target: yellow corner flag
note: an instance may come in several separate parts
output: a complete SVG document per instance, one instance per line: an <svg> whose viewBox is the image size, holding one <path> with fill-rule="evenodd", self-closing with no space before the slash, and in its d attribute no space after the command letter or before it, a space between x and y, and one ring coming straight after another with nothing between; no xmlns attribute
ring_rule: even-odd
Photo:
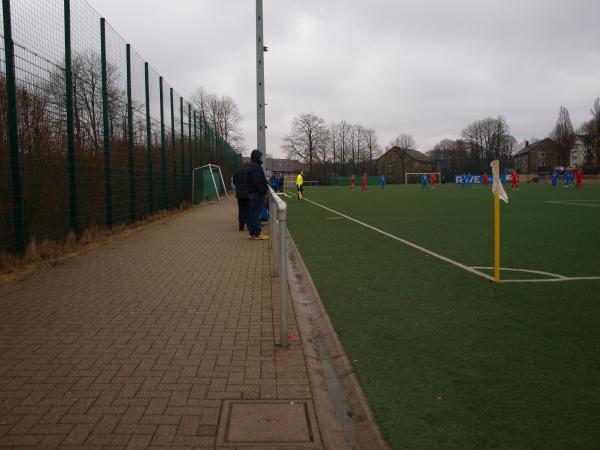
<svg viewBox="0 0 600 450"><path fill-rule="evenodd" d="M492 192L494 196L494 279L496 283L500 283L500 198L506 203L508 203L508 196L503 187L500 177L500 170L499 161L495 160L490 164L492 168L493 180Z"/></svg>

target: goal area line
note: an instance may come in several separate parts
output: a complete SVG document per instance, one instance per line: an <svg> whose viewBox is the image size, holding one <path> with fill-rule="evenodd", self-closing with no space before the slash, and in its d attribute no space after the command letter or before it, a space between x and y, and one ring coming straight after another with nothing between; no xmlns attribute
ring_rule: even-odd
<svg viewBox="0 0 600 450"><path fill-rule="evenodd" d="M481 278L494 282L494 277L483 272L480 270L489 270L494 268L482 267L471 267L440 254L414 243L385 231L328 207L304 197L303 200L355 223L401 243L407 246L443 261ZM581 281L600 280L600 276L570 277L543 271L525 269L501 268L501 270L513 272L520 272L536 274L549 277L550 278L528 279L508 279L499 281L502 283L533 283L554 282Z"/></svg>

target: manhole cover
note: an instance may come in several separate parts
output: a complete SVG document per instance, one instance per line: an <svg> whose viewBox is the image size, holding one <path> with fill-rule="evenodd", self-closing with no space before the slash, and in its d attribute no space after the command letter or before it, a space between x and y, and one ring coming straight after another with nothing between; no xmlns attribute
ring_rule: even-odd
<svg viewBox="0 0 600 450"><path fill-rule="evenodd" d="M305 401L230 401L225 401L221 417L218 439L218 445L232 445L230 446L265 444L271 445L276 444L298 444L313 446L319 442L315 425L314 412L311 402Z"/></svg>

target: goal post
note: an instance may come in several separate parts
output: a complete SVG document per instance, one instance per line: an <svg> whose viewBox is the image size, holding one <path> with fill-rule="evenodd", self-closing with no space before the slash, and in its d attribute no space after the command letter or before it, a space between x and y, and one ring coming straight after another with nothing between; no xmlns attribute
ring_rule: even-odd
<svg viewBox="0 0 600 450"><path fill-rule="evenodd" d="M430 183L431 175L435 174L437 178L438 185L441 181L441 172L424 172L422 173L405 173L405 185L412 184L421 184L421 176L426 175L428 179L428 183Z"/></svg>
<svg viewBox="0 0 600 450"><path fill-rule="evenodd" d="M221 169L218 165L208 164L194 169L192 176L192 206L196 206L202 203L206 203L211 198L216 197L219 202L223 195L228 198L227 190L225 184Z"/></svg>

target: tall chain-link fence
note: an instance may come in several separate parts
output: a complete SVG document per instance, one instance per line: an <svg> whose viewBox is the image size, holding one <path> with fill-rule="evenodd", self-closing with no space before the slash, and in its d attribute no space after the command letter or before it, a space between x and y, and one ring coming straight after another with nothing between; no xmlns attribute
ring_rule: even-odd
<svg viewBox="0 0 600 450"><path fill-rule="evenodd" d="M206 118L172 87L84 0L2 0L3 5L0 21L0 252L23 251L30 241L63 240L71 233L80 236L86 229L135 222L161 210L176 208L191 200L191 178L193 168L209 163L220 165L226 180L242 164L241 156L208 125Z"/></svg>

